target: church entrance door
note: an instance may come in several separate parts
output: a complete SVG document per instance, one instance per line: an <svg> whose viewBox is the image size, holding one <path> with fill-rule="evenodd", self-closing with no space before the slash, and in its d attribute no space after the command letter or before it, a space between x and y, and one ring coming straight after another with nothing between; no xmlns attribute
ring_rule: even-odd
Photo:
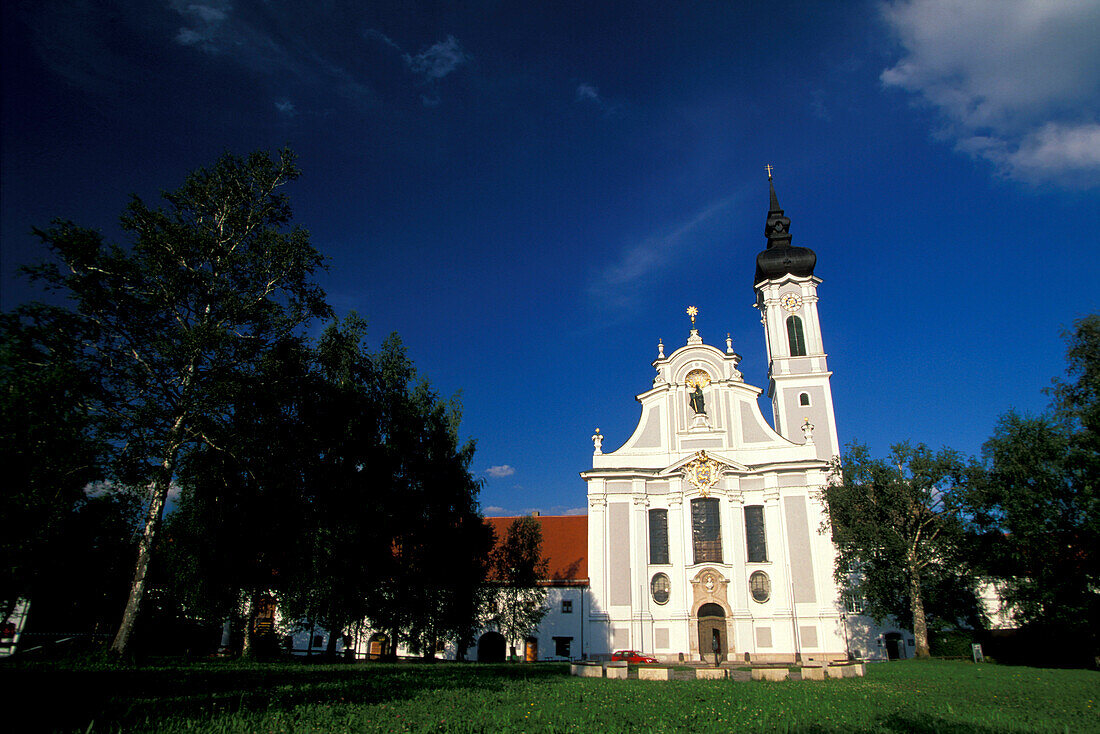
<svg viewBox="0 0 1100 734"><path fill-rule="evenodd" d="M715 652L714 647L716 640L718 645L718 660L725 660L728 652L725 616L724 611L718 604L710 603L702 605L698 612L698 626L699 654L704 661L713 661Z"/></svg>
<svg viewBox="0 0 1100 734"><path fill-rule="evenodd" d="M893 632L885 635L885 644L889 660L896 660L902 657L903 644L902 637L899 633Z"/></svg>
<svg viewBox="0 0 1100 734"><path fill-rule="evenodd" d="M478 662L504 662L505 658L505 638L499 633L490 631L481 636L478 643L477 650L477 658Z"/></svg>

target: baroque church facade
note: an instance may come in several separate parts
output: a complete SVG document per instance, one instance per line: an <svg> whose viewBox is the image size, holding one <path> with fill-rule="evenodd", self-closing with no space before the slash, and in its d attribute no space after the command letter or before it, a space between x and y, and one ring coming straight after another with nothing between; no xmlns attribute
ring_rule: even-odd
<svg viewBox="0 0 1100 734"><path fill-rule="evenodd" d="M535 517L542 527L549 576L538 584L546 589L547 616L527 639L506 641L526 660L605 659L618 650L635 650L667 662L713 660L771 663L911 657L913 635L887 619L882 627L864 614L858 600L843 599L833 577L835 553L819 494L828 481L839 446L827 360L819 316L815 252L792 244L789 225L769 175L770 203L765 225L766 248L757 255L753 285L768 358L767 395L773 412L770 424L761 413L758 400L765 390L745 382L729 335L722 346L707 345L695 325L696 309L690 307L691 327L685 343L674 349L658 342L651 387L637 396L642 412L636 429L617 450L603 452L604 437L596 430L591 468L580 473L587 490L587 516ZM465 652L448 645L447 656L475 660L503 660L506 642L498 630L486 628ZM355 641L356 653L374 656L379 632ZM488 518L500 537L514 518Z"/></svg>
<svg viewBox="0 0 1100 734"><path fill-rule="evenodd" d="M772 662L847 658L848 640L833 574L835 553L829 534L821 532L824 508L818 498L839 449L827 361L819 318L815 252L792 244L789 226L770 179L770 206L765 227L767 246L757 257L754 288L768 355L768 396L772 403L773 424L764 419L757 400L764 390L745 383L729 336L722 349L705 343L695 327L695 308L687 309L693 324L685 344L667 354L659 342L652 387L636 397L642 407L638 427L620 448L604 454L602 436L595 434L592 468L580 474L587 484L591 639L607 641L608 650L636 649L666 660L734 659Z"/></svg>

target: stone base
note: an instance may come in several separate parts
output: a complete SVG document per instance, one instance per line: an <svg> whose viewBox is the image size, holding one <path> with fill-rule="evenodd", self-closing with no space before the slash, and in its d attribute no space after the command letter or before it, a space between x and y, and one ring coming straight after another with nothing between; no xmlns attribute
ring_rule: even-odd
<svg viewBox="0 0 1100 734"><path fill-rule="evenodd" d="M727 670L723 668L700 668L695 669L696 679L703 680L725 680L727 676Z"/></svg>
<svg viewBox="0 0 1100 734"><path fill-rule="evenodd" d="M801 671L802 680L825 680L826 676L826 668L816 667L804 667Z"/></svg>
<svg viewBox="0 0 1100 734"><path fill-rule="evenodd" d="M581 677L586 677L603 678L603 666L599 664L574 664L570 666L571 675Z"/></svg>
<svg viewBox="0 0 1100 734"><path fill-rule="evenodd" d="M638 676L639 680L670 680L671 668L645 667L638 667Z"/></svg>
<svg viewBox="0 0 1100 734"><path fill-rule="evenodd" d="M785 668L754 668L752 671L752 680L775 681L786 681L789 677L789 671Z"/></svg>
<svg viewBox="0 0 1100 734"><path fill-rule="evenodd" d="M628 663L624 661L613 661L604 664L604 673L606 678L611 679L628 679Z"/></svg>

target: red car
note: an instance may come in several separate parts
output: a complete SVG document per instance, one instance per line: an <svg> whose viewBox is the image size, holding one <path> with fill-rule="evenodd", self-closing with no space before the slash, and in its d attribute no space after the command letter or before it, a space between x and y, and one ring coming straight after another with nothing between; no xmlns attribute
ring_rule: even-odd
<svg viewBox="0 0 1100 734"><path fill-rule="evenodd" d="M644 654L635 650L621 650L613 652L612 661L624 661L635 664L657 664L660 662L655 658Z"/></svg>

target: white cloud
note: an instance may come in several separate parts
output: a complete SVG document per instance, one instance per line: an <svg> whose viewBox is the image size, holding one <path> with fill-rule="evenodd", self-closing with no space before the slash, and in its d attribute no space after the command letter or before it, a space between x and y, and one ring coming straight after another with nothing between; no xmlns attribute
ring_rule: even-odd
<svg viewBox="0 0 1100 734"><path fill-rule="evenodd" d="M944 123L943 136L955 140L958 150L994 163L1002 174L1028 181L1050 180L1100 181L1100 137L1097 132L1100 112L1100 3L1088 0L901 0L881 6L884 20L895 33L904 53L899 61L880 75L884 85L910 91L941 112Z"/></svg>
<svg viewBox="0 0 1100 734"><path fill-rule="evenodd" d="M581 83L576 90L576 100L580 101L585 100L590 100L599 103L601 100L597 87L588 83Z"/></svg>
<svg viewBox="0 0 1100 734"><path fill-rule="evenodd" d="M489 506L483 508L483 513L487 516L506 516L507 514L504 508L497 506Z"/></svg>
<svg viewBox="0 0 1100 734"><path fill-rule="evenodd" d="M275 101L275 108L281 113L288 116L293 116L297 114L295 106L290 100L285 99Z"/></svg>
<svg viewBox="0 0 1100 734"><path fill-rule="evenodd" d="M426 80L431 81L443 78L451 73L460 65L469 59L468 55L463 51L458 41L452 36L448 36L446 40L437 43L420 52L417 56L404 55L404 59L410 70L423 76Z"/></svg>
<svg viewBox="0 0 1100 734"><path fill-rule="evenodd" d="M181 15L192 21L192 27L184 27L180 28L175 38L177 43L187 46L197 46L209 53L217 53L220 49L215 40L227 18L231 7L228 3L221 3L217 5L176 2L172 3L173 8Z"/></svg>
<svg viewBox="0 0 1100 734"><path fill-rule="evenodd" d="M506 464L504 465L498 465L489 467L484 473L490 477L499 478L507 477L515 474L515 469L511 466Z"/></svg>

